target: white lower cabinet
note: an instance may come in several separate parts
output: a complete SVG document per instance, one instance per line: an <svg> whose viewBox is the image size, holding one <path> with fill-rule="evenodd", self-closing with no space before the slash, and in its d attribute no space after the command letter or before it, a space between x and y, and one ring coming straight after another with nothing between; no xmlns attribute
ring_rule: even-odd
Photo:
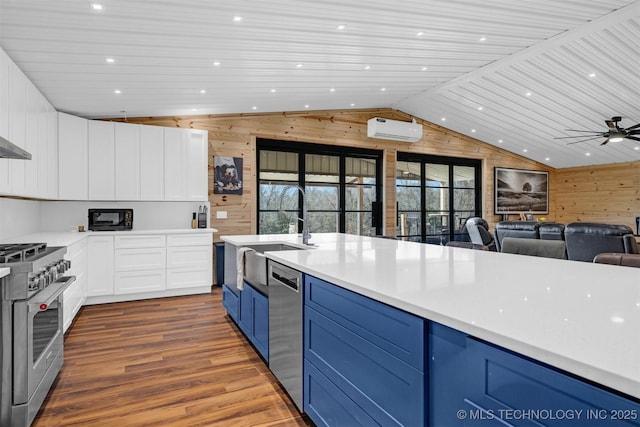
<svg viewBox="0 0 640 427"><path fill-rule="evenodd" d="M128 294L166 290L166 240L164 235L141 235L139 236L116 236L115 251L115 286L116 294Z"/></svg>
<svg viewBox="0 0 640 427"><path fill-rule="evenodd" d="M88 291L87 295L91 297L97 296L114 295L114 236L89 236L88 241Z"/></svg>
<svg viewBox="0 0 640 427"><path fill-rule="evenodd" d="M89 236L90 270L90 288L88 304L122 301L134 299L193 294L210 292L212 280L212 233L186 233L148 234L127 234L111 236ZM111 286L108 290L105 281L110 282ZM106 242L108 238L110 245Z"/></svg>
<svg viewBox="0 0 640 427"><path fill-rule="evenodd" d="M174 289L204 286L210 286L212 275L212 234L174 234L168 236L167 243L167 289Z"/></svg>
<svg viewBox="0 0 640 427"><path fill-rule="evenodd" d="M76 280L63 292L63 327L64 333L68 329L87 297L87 259L88 255L86 238L69 246L66 254L64 258L71 261L71 268L64 274L68 276L75 276Z"/></svg>

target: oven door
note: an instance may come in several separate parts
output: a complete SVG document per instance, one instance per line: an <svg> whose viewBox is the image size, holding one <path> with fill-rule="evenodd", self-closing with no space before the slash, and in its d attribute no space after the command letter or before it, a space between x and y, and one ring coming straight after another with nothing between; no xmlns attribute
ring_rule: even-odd
<svg viewBox="0 0 640 427"><path fill-rule="evenodd" d="M14 365L13 376L13 406L25 404L34 405L36 413L50 388L62 364L63 337L63 325L62 292L75 281L75 276L64 276L27 300L15 301L13 309L13 361Z"/></svg>

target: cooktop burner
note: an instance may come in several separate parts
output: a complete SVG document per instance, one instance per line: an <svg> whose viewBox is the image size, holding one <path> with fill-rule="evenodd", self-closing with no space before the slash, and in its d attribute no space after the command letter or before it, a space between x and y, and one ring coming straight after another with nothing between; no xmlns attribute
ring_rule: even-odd
<svg viewBox="0 0 640 427"><path fill-rule="evenodd" d="M0 244L0 264L22 262L30 260L45 252L47 247L46 243L24 243L20 244Z"/></svg>

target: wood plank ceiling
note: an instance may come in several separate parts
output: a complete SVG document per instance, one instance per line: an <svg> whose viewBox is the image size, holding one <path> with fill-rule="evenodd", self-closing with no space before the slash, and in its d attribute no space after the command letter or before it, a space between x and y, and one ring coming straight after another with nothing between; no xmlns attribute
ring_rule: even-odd
<svg viewBox="0 0 640 427"><path fill-rule="evenodd" d="M603 120L622 115L622 128L640 123L640 1L618 0L488 0L481 2L466 0L419 0L396 3L380 0L321 1L301 0L180 1L160 0L137 2L122 0L96 0L103 8L95 11L89 1L0 0L0 45L58 110L90 118L242 113L392 107L556 168L640 160L640 143L629 140L600 146L600 139L572 145L553 137L576 135L565 129L608 130Z"/></svg>

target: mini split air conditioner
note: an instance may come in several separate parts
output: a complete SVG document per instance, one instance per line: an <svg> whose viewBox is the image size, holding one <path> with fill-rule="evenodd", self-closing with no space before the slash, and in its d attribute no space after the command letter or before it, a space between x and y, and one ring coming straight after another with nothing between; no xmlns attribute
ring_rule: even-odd
<svg viewBox="0 0 640 427"><path fill-rule="evenodd" d="M368 131L367 136L371 138L385 139L398 141L411 142L417 142L422 136L422 125L416 123L415 119L411 122L406 122L380 118L376 118L368 119Z"/></svg>

